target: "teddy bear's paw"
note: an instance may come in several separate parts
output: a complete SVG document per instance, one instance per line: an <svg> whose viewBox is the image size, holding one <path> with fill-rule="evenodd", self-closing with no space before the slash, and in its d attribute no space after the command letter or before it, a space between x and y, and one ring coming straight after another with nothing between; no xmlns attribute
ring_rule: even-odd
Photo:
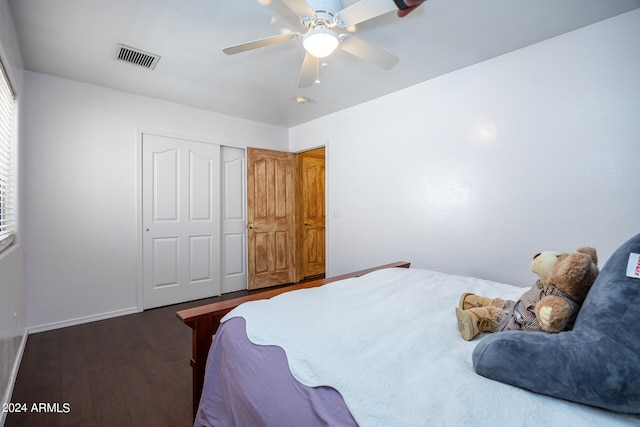
<svg viewBox="0 0 640 427"><path fill-rule="evenodd" d="M551 319L553 312L553 308L549 306L545 306L540 308L538 315L538 320L543 327L550 328L551 324Z"/></svg>

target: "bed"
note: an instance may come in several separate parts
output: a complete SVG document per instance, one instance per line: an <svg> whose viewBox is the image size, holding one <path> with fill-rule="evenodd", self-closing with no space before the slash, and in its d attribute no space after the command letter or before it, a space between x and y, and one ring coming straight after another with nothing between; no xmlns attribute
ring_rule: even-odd
<svg viewBox="0 0 640 427"><path fill-rule="evenodd" d="M578 385L560 397L548 392L536 393L536 389L508 378L497 378L500 372L510 372L509 361L490 354L527 334L554 339L571 337L573 332L557 334L506 332L464 341L457 330L454 311L462 291L516 300L524 288L480 279L411 268L408 263L400 262L358 272L337 278L308 283L291 292L280 289L177 313L193 329L194 407L195 426L358 426L481 425L640 425L640 399L637 390L640 385L634 376L620 379L623 391L615 395L618 406L612 412L607 404L582 404L572 393L582 394ZM640 354L631 350L632 362L624 365L637 373ZM527 368L529 352L524 352L516 363ZM633 250L640 253L640 235L635 238ZM506 366L494 373L496 359ZM552 374L557 360L547 364ZM640 280L629 283L640 290ZM579 318L574 328L580 329Z"/></svg>

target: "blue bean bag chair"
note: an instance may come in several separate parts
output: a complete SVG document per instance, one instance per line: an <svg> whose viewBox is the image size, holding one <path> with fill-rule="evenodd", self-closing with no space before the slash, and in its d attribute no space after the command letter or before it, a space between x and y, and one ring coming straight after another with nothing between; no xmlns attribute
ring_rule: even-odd
<svg viewBox="0 0 640 427"><path fill-rule="evenodd" d="M640 278L633 276L638 274L637 256L640 252L640 233L619 247L606 263L589 292L571 331L554 334L535 332L510 331L488 335L480 341L473 351L473 362L475 370L480 375L538 393L623 413L640 414Z"/></svg>

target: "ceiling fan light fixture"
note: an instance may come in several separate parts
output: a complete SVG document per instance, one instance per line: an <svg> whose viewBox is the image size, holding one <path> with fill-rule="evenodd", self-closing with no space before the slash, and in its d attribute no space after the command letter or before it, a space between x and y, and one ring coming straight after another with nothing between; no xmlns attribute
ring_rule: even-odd
<svg viewBox="0 0 640 427"><path fill-rule="evenodd" d="M318 58L323 58L331 54L337 47L339 43L338 37L334 31L321 26L319 26L307 32L303 38L303 46L308 53Z"/></svg>

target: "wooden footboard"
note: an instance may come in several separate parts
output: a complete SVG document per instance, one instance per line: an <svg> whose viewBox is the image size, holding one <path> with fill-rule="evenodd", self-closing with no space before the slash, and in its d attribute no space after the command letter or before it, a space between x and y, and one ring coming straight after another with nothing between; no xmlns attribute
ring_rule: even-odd
<svg viewBox="0 0 640 427"><path fill-rule="evenodd" d="M192 350L191 365L193 372L193 414L195 418L200 399L205 373L206 361L213 336L220 325L220 320L235 307L245 302L270 298L280 294L294 290L317 287L332 282L353 277L358 277L376 270L387 268L409 268L410 262L396 262L330 278L320 279L283 288L271 289L232 299L184 310L176 312L177 317L192 329Z"/></svg>

